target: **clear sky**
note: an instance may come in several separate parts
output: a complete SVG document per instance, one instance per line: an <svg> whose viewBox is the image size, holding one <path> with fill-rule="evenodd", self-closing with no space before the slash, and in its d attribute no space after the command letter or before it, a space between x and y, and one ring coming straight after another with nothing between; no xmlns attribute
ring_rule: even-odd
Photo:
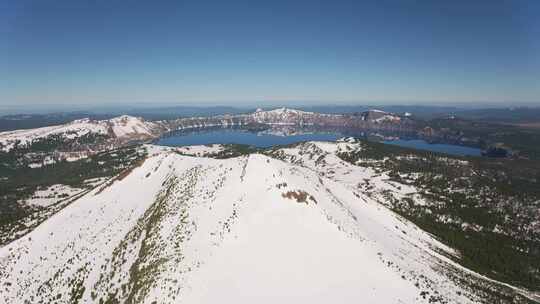
<svg viewBox="0 0 540 304"><path fill-rule="evenodd" d="M434 104L475 102L516 104L522 102L540 103L540 1L455 0L337 1L294 0L240 1L172 1L62 0L2 0L0 4L0 105L60 105L153 103L158 104L217 104L230 105L299 102L306 104L403 103Z"/></svg>

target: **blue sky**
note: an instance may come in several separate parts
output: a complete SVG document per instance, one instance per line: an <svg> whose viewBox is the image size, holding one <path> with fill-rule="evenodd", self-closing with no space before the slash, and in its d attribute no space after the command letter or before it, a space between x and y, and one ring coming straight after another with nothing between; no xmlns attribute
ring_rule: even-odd
<svg viewBox="0 0 540 304"><path fill-rule="evenodd" d="M390 1L197 1L35 0L5 0L0 3L0 106L19 105L104 105L141 103L156 104L221 104L225 105L302 103L307 104L375 104L380 103L437 104L474 103L497 104L540 103L540 1L457 1L402 0Z"/></svg>

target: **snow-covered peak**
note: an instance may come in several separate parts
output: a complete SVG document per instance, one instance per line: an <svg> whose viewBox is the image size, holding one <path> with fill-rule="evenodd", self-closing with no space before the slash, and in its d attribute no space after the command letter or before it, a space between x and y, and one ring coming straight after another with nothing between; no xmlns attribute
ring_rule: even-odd
<svg viewBox="0 0 540 304"><path fill-rule="evenodd" d="M311 113L309 112L302 111L300 110L292 109L284 107L273 110L273 111L277 113L292 113L296 114L305 113Z"/></svg>
<svg viewBox="0 0 540 304"><path fill-rule="evenodd" d="M384 174L344 162L335 156L339 146L348 147L349 143L305 143L293 149L283 149L283 155L289 154L306 161L299 165L260 154L254 154L225 160L185 156L164 148L155 148L146 160L127 174L87 193L24 237L0 249L0 303L69 301L131 303L249 303L258 298L263 303L287 302L326 303L430 303L432 298L418 296L421 292L436 294L439 301L445 303L475 303L480 299L459 284L463 270L441 253L445 246L380 203L377 196L369 196L358 189L362 182L381 190L396 189ZM404 196L414 189L411 185L399 189ZM447 269L455 280L449 279L439 269ZM468 272L466 280L474 279L476 274Z"/></svg>
<svg viewBox="0 0 540 304"><path fill-rule="evenodd" d="M96 121L92 121L89 119L79 119L63 125L45 127L30 129L0 132L0 148L4 151L9 151L17 145L24 146L38 139L46 138L55 135L62 135L67 139L71 139L83 136L89 134L98 134L105 135L109 132L107 126Z"/></svg>
<svg viewBox="0 0 540 304"><path fill-rule="evenodd" d="M313 112L308 112L295 109L294 109L283 107L279 108L277 108L272 110L264 111L259 111L255 112L262 113L273 115L284 115L282 114L291 115L309 114L313 114Z"/></svg>
<svg viewBox="0 0 540 304"><path fill-rule="evenodd" d="M391 115L386 114L388 115L383 115L383 116L376 119L374 119L374 121L379 122L393 122L400 121L401 119L399 116Z"/></svg>
<svg viewBox="0 0 540 304"><path fill-rule="evenodd" d="M159 135L162 128L159 124L152 122L148 122L141 118L125 115L106 120L93 120L89 118L80 119L61 125L30 129L0 132L0 149L4 151L9 151L16 146L25 146L37 140L59 135L68 140L73 139L89 134L93 134L107 136L123 140L130 138L136 138L136 139L153 137Z"/></svg>
<svg viewBox="0 0 540 304"><path fill-rule="evenodd" d="M139 117L135 117L127 115L121 115L123 116L116 117L109 120L108 121L116 137L123 137L129 135L143 135L150 136L155 134L155 124L151 122L148 122L143 119Z"/></svg>
<svg viewBox="0 0 540 304"><path fill-rule="evenodd" d="M122 115L109 119L110 122L114 122L129 121L137 120L140 121L144 121L144 119L140 117L130 116L132 115L124 115L126 114Z"/></svg>
<svg viewBox="0 0 540 304"><path fill-rule="evenodd" d="M257 122L261 123L280 124L296 124L304 119L312 117L317 114L312 112L308 112L299 110L282 107L276 109L265 111L258 111L251 114L252 118Z"/></svg>
<svg viewBox="0 0 540 304"><path fill-rule="evenodd" d="M363 113L362 118L363 120L377 123L390 122L398 122L402 119L400 117L392 113L376 109L371 109Z"/></svg>

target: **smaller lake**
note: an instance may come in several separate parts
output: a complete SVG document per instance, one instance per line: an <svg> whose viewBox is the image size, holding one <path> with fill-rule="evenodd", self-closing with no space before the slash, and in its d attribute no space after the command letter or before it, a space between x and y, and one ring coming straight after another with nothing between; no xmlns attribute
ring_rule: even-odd
<svg viewBox="0 0 540 304"><path fill-rule="evenodd" d="M383 141L383 143L388 144L404 147L437 152L445 153L453 155L464 156L481 156L481 149L477 148L462 146L458 145L444 144L433 144L429 143L424 140L416 139L406 140L401 139L395 140Z"/></svg>
<svg viewBox="0 0 540 304"><path fill-rule="evenodd" d="M243 129L207 129L205 130L176 132L160 138L155 143L159 145L168 146L182 146L197 145L220 144L240 144L249 145L261 148L266 148L274 146L285 145L306 141L334 141L345 136L350 136L352 134L333 130L326 132L318 130L311 132L300 132L296 134L289 132L284 133L267 131L251 131ZM417 149L450 154L460 156L481 156L481 150L477 148L448 144L431 144L423 140L415 139L401 139L397 140L392 140L382 141L383 143ZM357 137L367 138L365 134Z"/></svg>

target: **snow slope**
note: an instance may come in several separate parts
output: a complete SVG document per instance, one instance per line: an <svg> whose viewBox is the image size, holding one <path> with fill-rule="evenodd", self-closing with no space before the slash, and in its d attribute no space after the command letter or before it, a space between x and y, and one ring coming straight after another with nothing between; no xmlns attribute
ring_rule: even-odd
<svg viewBox="0 0 540 304"><path fill-rule="evenodd" d="M370 110L362 113L363 120L366 120L371 121L377 123L389 122L393 122L398 123L401 119L400 117L392 113L390 113L383 111L375 109Z"/></svg>
<svg viewBox="0 0 540 304"><path fill-rule="evenodd" d="M278 108L272 110L264 111L260 109L249 115L252 120L259 123L274 125L329 125L344 126L348 124L359 123L355 120L358 118L363 122L367 124L379 124L384 123L399 124L402 118L394 114L378 110L370 110L354 115L328 114L309 112L294 109L284 108Z"/></svg>
<svg viewBox="0 0 540 304"><path fill-rule="evenodd" d="M124 115L107 120L92 120L87 118L78 120L62 125L23 130L0 132L0 149L6 152L14 148L16 144L23 146L33 142L38 139L43 139L55 135L59 135L67 139L72 139L89 134L97 134L119 139L127 139L130 137L151 137L158 136L164 127L158 123L146 121L141 118Z"/></svg>
<svg viewBox="0 0 540 304"><path fill-rule="evenodd" d="M112 128L112 131L117 138L128 136L135 134L141 136L155 136L160 135L158 131L160 127L157 123L146 121L141 118L125 115L117 117L111 119L105 122Z"/></svg>
<svg viewBox="0 0 540 304"><path fill-rule="evenodd" d="M284 107L266 111L263 111L259 109L255 112L249 115L255 122L259 123L275 125L291 125L302 124L304 120L309 120L320 116L321 117L329 116L331 115L303 111Z"/></svg>
<svg viewBox="0 0 540 304"><path fill-rule="evenodd" d="M91 133L105 135L108 133L107 125L87 119L83 119L81 120L76 120L70 123L62 125L38 128L34 129L9 131L5 132L0 132L0 145L4 151L12 150L17 142L21 145L25 145L30 143L37 139L46 138L52 135L56 135L60 134L64 136L68 139L72 139L78 137Z"/></svg>
<svg viewBox="0 0 540 304"><path fill-rule="evenodd" d="M481 300L475 294L451 280L441 270L459 275L463 271L439 252L453 252L409 222L394 214L376 199L366 195L354 184L362 178L376 175L369 169L343 163L334 155L338 151L360 148L353 142L327 143L320 142L276 151L274 157L256 154L222 160L181 155L172 149L147 145L149 156L143 164L132 171L95 189L65 208L24 237L0 249L0 303L69 302L73 300L82 303L115 302L128 303L429 303L436 300L445 303L472 303ZM382 188L389 186L375 180Z"/></svg>

